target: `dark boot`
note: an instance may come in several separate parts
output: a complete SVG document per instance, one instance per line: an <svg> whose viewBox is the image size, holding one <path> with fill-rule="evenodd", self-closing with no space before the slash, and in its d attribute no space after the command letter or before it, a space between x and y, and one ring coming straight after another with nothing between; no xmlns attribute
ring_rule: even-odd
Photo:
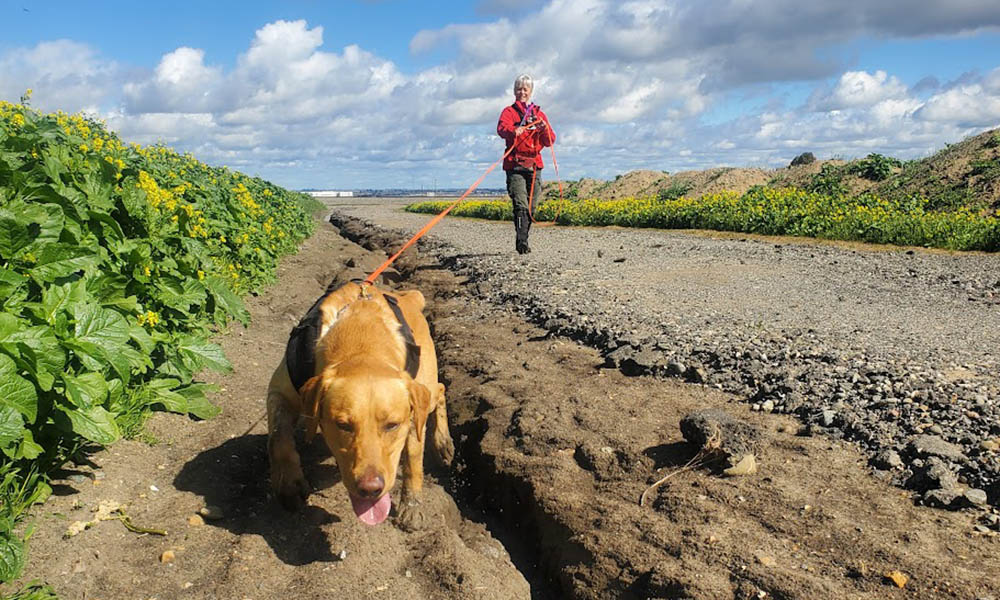
<svg viewBox="0 0 1000 600"><path fill-rule="evenodd" d="M516 242L515 246L518 253L523 254L531 252L527 242L528 238L528 232L530 228L530 220L526 211L519 210L514 213L514 222L516 234Z"/></svg>

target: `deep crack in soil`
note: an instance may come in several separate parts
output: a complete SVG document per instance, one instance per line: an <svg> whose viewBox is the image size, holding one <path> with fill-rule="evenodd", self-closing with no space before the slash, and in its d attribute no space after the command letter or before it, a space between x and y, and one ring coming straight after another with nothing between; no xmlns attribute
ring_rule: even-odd
<svg viewBox="0 0 1000 600"><path fill-rule="evenodd" d="M386 257L342 238L336 228L324 223L296 256L284 260L277 284L248 303L254 319L250 329L235 327L220 339L236 372L208 378L223 387L216 399L224 413L199 424L175 415L158 414L148 423L155 445L128 440L96 454L57 484L58 495L37 509L26 577L45 579L66 599L173 598L537 598L684 598L713 599L984 598L1000 595L1000 562L997 537L976 534L974 512L950 513L914 505L907 494L870 476L863 457L845 442L796 435L800 427L789 417L755 413L736 398L703 386L630 376L606 367L597 351L524 322L515 307L486 306L472 299L458 277L412 248L385 277L388 288L418 288L425 294L448 399L458 458L452 471L429 470L426 500L441 517L426 530L407 534L388 523L370 529L354 518L334 463L319 441L304 451L305 472L315 489L305 510L288 514L268 496L263 393L292 326L331 280L364 277ZM682 438L677 424L687 413L704 408L721 409L760 432L757 474L729 479L712 463L681 470L698 451ZM89 520L102 499L121 502L136 525L166 529L166 536L132 534L116 521L103 521L72 537L62 538L70 522ZM389 250L403 241L377 231L351 233L364 245ZM902 589L885 576L895 570L908 576ZM207 505L218 511L216 521L196 516ZM670 478L638 502L645 489L675 471Z"/></svg>

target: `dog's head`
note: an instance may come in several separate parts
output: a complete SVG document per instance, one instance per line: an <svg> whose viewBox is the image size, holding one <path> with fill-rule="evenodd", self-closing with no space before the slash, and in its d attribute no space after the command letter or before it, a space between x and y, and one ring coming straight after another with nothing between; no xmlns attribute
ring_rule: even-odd
<svg viewBox="0 0 1000 600"><path fill-rule="evenodd" d="M395 369L386 364L357 359L329 367L306 382L301 391L305 413L309 418L306 431L307 440L311 440L318 426L328 446L336 459L356 515L366 524L375 525L385 520L391 507L390 491L395 483L400 456L412 426L418 438L422 438L431 395L425 386L414 381L406 372Z"/></svg>

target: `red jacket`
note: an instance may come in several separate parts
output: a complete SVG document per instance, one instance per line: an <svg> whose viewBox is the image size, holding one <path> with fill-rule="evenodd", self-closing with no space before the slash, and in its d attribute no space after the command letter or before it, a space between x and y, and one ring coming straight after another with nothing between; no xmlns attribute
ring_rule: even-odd
<svg viewBox="0 0 1000 600"><path fill-rule="evenodd" d="M519 165L523 168L531 169L532 165L538 169L542 169L544 165L540 154L542 149L553 144L556 136L545 114L536 106L531 104L527 107L530 111L527 122L540 119L546 123L545 127L532 130L525 130L521 135L516 149L504 159L503 170L508 171ZM501 112L497 127L497 134L506 141L505 153L515 142L515 128L521 123L525 108L524 104L516 101Z"/></svg>

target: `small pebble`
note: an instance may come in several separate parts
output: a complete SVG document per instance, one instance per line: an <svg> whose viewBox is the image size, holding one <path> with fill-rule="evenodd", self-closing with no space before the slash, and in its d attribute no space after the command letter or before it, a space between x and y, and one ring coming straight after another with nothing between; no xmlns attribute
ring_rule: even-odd
<svg viewBox="0 0 1000 600"><path fill-rule="evenodd" d="M772 557L767 555L759 554L756 557L757 562L763 566L768 568L776 566L776 560Z"/></svg>
<svg viewBox="0 0 1000 600"><path fill-rule="evenodd" d="M207 520L221 520L224 516L224 512L219 506L209 505L204 507L199 510L199 514Z"/></svg>
<svg viewBox="0 0 1000 600"><path fill-rule="evenodd" d="M160 559L160 563L168 563L172 562L175 558L175 553L171 550L166 550L161 554Z"/></svg>
<svg viewBox="0 0 1000 600"><path fill-rule="evenodd" d="M972 504L977 506L981 506L986 504L988 500L987 494L984 490L972 488L968 490L963 494L966 500Z"/></svg>

